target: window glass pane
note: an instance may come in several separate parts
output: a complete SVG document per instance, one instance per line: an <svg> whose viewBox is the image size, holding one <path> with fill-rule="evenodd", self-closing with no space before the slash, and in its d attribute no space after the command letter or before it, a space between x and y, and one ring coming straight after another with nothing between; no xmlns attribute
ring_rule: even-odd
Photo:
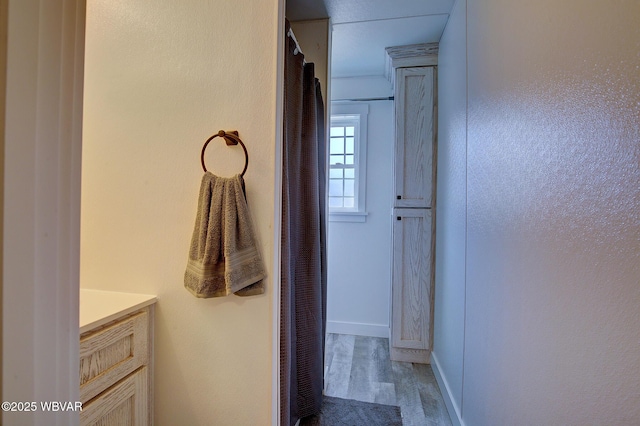
<svg viewBox="0 0 640 426"><path fill-rule="evenodd" d="M344 152L344 139L342 138L331 138L330 143L330 153L333 154L343 154Z"/></svg>
<svg viewBox="0 0 640 426"><path fill-rule="evenodd" d="M344 195L352 197L355 196L355 189L354 191L355 185L355 180L351 179L348 179L344 180Z"/></svg>
<svg viewBox="0 0 640 426"><path fill-rule="evenodd" d="M333 165L340 164L344 164L345 160L343 155L330 155L330 164Z"/></svg>
<svg viewBox="0 0 640 426"><path fill-rule="evenodd" d="M337 169L334 168L330 169L330 178L333 179L342 179L343 177L343 169Z"/></svg>
<svg viewBox="0 0 640 426"><path fill-rule="evenodd" d="M357 208L359 202L356 198L356 189L359 177L357 170L360 157L356 157L356 151L362 148L357 145L361 136L359 132L360 120L359 115L355 114L339 114L331 117L329 146L328 151L330 168L329 169L329 187L327 188L329 209L336 211L352 211ZM363 150L362 155L367 157ZM364 196L364 192L358 195Z"/></svg>
<svg viewBox="0 0 640 426"><path fill-rule="evenodd" d="M330 197L329 200L329 207L331 208L342 207L343 205L343 199L340 197Z"/></svg>
<svg viewBox="0 0 640 426"><path fill-rule="evenodd" d="M346 153L353 154L355 153L354 146L354 138L352 137L348 137L350 138L346 138Z"/></svg>
<svg viewBox="0 0 640 426"><path fill-rule="evenodd" d="M329 196L338 196L338 197L343 195L343 180L339 179L330 179L329 184Z"/></svg>
<svg viewBox="0 0 640 426"><path fill-rule="evenodd" d="M344 207L349 208L353 208L354 206L354 198L352 197L346 197L343 199L344 203Z"/></svg>

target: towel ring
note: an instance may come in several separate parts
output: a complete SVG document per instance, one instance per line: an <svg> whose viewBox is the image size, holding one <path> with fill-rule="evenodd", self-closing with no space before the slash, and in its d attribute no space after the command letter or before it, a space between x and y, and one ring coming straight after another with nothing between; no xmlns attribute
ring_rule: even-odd
<svg viewBox="0 0 640 426"><path fill-rule="evenodd" d="M206 148L210 141L219 136L223 138L228 146L231 146L240 144L244 151L245 157L245 165L240 176L243 177L248 167L249 158L247 150L244 144L239 137L237 131L224 132L224 130L220 130L218 133L213 135L206 140L202 149L201 156L201 162L204 172L207 172L207 170L204 157Z"/></svg>

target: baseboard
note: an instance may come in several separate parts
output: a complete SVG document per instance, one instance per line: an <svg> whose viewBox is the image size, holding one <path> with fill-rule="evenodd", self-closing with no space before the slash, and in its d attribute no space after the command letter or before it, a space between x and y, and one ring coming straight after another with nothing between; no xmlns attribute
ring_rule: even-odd
<svg viewBox="0 0 640 426"><path fill-rule="evenodd" d="M441 368L436 353L431 353L431 366L446 406L453 426L466 426L462 418L461 413L459 408L453 399L450 388L446 379L441 373Z"/></svg>
<svg viewBox="0 0 640 426"><path fill-rule="evenodd" d="M390 330L388 325L371 324L335 321L327 321L327 332L330 333L344 334L365 336L389 338L390 334Z"/></svg>

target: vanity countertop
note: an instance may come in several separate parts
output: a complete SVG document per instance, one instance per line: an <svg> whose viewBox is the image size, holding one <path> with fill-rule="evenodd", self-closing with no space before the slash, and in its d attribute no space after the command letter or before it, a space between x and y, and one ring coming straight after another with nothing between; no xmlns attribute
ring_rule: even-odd
<svg viewBox="0 0 640 426"><path fill-rule="evenodd" d="M157 300L156 296L152 295L120 292L85 289L80 289L80 307L79 316L80 334L109 322L149 305L154 304Z"/></svg>

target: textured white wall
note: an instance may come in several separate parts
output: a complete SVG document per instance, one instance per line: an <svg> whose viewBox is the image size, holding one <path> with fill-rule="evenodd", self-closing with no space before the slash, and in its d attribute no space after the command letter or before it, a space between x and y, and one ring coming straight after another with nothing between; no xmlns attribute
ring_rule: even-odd
<svg viewBox="0 0 640 426"><path fill-rule="evenodd" d="M467 189L466 162L467 143L466 136L467 103L466 94L466 0L457 0L440 43L440 52L438 60L438 107L439 111L437 177L435 283L433 363L446 379L446 384L455 406L448 407L452 418L455 410L459 412L462 398L465 304L465 285Z"/></svg>
<svg viewBox="0 0 640 426"><path fill-rule="evenodd" d="M466 302L462 418L467 425L588 424L634 425L640 423L640 310L640 153L639 149L640 81L640 3L633 1L545 1L528 3L494 0L467 3L467 73L468 93L467 168ZM461 124L451 116L439 124L453 134ZM444 55L460 55L445 48ZM457 25L447 30L462 32Z"/></svg>
<svg viewBox="0 0 640 426"><path fill-rule="evenodd" d="M383 76L366 76L360 77L335 78L331 80L332 85L331 88L332 99L353 99L366 98L389 97L393 95L393 89L389 80Z"/></svg>
<svg viewBox="0 0 640 426"><path fill-rule="evenodd" d="M88 4L84 145L83 159L81 287L157 294L155 392L155 417L157 425L265 425L271 423L272 328L274 240L275 155L278 124L276 120L277 47L280 42L279 1L199 1L147 0L135 1L91 0ZM183 288L183 278L196 211L201 169L199 157L204 140L221 129L238 130L249 151L250 163L245 176L249 203L269 275L265 295L246 298L196 299ZM242 171L244 159L241 148L227 146L217 137L207 148L207 167L218 175L229 176Z"/></svg>
<svg viewBox="0 0 640 426"><path fill-rule="evenodd" d="M391 276L391 232L393 129L393 101L376 101L356 104L365 104L369 106L368 123L366 208L368 214L365 223L340 222L329 222L328 233L328 310L327 317L329 331L349 332L354 334L375 335L388 337ZM334 79L332 83L332 97L339 98L344 95L335 89L341 85ZM352 93L358 97L371 97L370 91L364 90L358 93Z"/></svg>

